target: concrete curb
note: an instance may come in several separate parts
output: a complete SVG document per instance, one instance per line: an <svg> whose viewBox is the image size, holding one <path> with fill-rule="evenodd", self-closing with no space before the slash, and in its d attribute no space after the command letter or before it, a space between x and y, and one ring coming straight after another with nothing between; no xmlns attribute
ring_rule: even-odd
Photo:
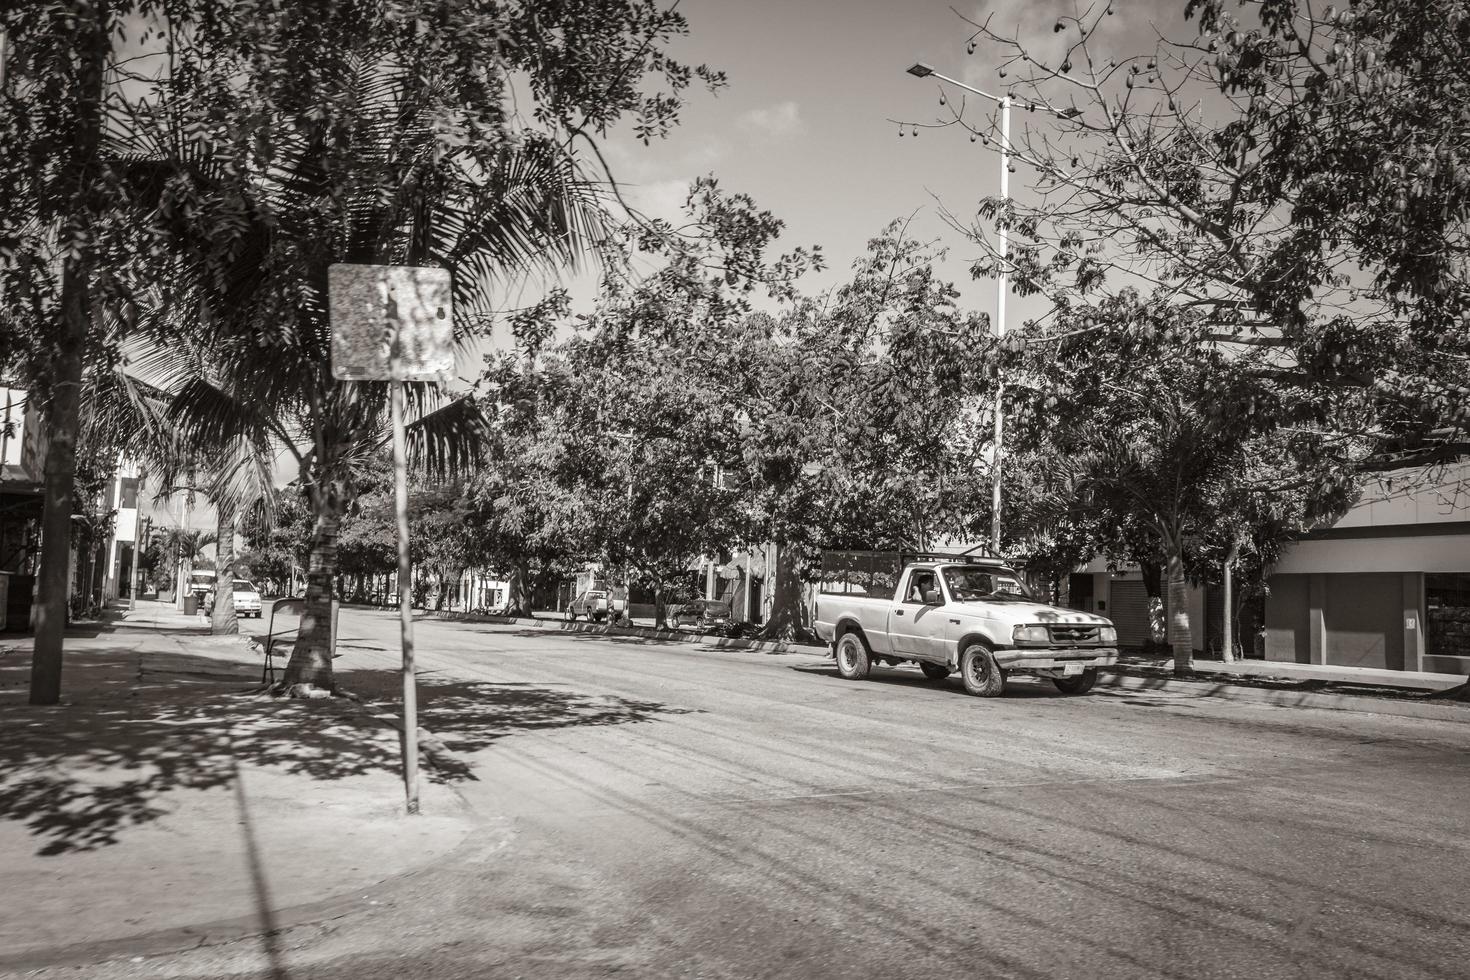
<svg viewBox="0 0 1470 980"><path fill-rule="evenodd" d="M1095 690L1152 691L1196 698L1212 698L1287 707L1360 712L1470 724L1470 705L1404 698L1251 686L1210 678L1178 678L1146 669L1124 666L1100 674Z"/></svg>
<svg viewBox="0 0 1470 980"><path fill-rule="evenodd" d="M417 614L415 620L438 620L454 622L487 623L537 629L614 636L638 637L688 643L722 649L744 649L768 653L799 653L808 652L819 655L825 654L826 646L786 641L773 641L692 633L637 626L619 626L557 620L454 613L431 612Z"/></svg>

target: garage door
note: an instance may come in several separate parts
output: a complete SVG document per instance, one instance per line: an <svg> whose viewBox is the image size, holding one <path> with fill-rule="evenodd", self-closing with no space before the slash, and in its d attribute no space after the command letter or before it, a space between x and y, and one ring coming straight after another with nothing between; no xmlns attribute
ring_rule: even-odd
<svg viewBox="0 0 1470 980"><path fill-rule="evenodd" d="M1323 617L1327 663L1334 665L1404 670L1402 616L1402 576L1395 574L1352 573L1326 575L1326 590Z"/></svg>
<svg viewBox="0 0 1470 980"><path fill-rule="evenodd" d="M1148 597L1143 581L1114 580L1109 583L1109 606L1105 613L1113 622L1118 632L1118 642L1121 647L1141 648L1147 643L1149 635Z"/></svg>

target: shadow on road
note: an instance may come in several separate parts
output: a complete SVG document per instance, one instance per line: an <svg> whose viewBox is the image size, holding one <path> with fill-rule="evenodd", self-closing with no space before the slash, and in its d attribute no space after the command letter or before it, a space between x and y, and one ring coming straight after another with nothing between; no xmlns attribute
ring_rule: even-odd
<svg viewBox="0 0 1470 980"><path fill-rule="evenodd" d="M315 701L276 700L261 692L257 666L207 656L138 654L123 649L68 654L66 704L40 708L24 704L29 657L0 659L0 819L22 822L40 842L40 854L59 854L113 845L127 828L153 821L170 810L170 792L232 786L240 766L265 767L318 780L335 780L379 771L394 774L399 766L398 737L370 715L398 712L400 676L396 670L342 670L342 685L367 699L363 707L341 698ZM683 711L664 704L523 684L483 683L424 676L419 685L420 723L453 750L472 753L508 736L531 730L636 723ZM447 783L476 778L466 765L426 771L426 778Z"/></svg>
<svg viewBox="0 0 1470 980"><path fill-rule="evenodd" d="M552 630L540 628L522 628L510 632L498 631L503 635L535 639L552 639L579 642L614 643L629 645L648 645L653 646L680 645L697 641L698 637L690 636L667 637L608 633L597 630L583 629Z"/></svg>
<svg viewBox="0 0 1470 980"><path fill-rule="evenodd" d="M954 674L942 681L931 681L915 670L906 668L892 668L875 666L864 683L877 683L892 686L922 688L943 692L964 693L959 676ZM1007 678L1007 684L1000 698L1066 698L1050 684L1037 677ZM790 665L787 669L801 673L840 681L846 684L854 683L843 678L834 663Z"/></svg>

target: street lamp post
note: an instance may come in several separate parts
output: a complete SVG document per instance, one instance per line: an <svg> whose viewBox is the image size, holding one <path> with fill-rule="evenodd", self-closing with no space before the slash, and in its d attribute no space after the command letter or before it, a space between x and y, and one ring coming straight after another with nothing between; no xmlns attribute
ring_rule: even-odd
<svg viewBox="0 0 1470 980"><path fill-rule="evenodd" d="M927 64L917 62L906 71L917 78L931 77L997 103L1000 111L1000 198L1007 201L1009 194L1010 111L1011 101L1006 95L996 96L939 73ZM1001 540L1002 469L1003 447L1003 382L998 381L995 401L992 464L991 470L992 516L990 535L990 547L993 554L999 555ZM1003 222L998 229L1000 261L997 274L998 287L994 331L997 338L1003 337L1005 329L1005 307L1008 284L1006 261L1008 246L1008 232Z"/></svg>

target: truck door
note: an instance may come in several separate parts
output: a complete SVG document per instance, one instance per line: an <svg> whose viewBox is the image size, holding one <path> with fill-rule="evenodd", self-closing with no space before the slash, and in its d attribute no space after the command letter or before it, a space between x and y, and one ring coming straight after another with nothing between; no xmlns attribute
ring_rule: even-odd
<svg viewBox="0 0 1470 980"><path fill-rule="evenodd" d="M934 661L944 660L944 645L948 623L942 606L927 605L923 598L926 592L939 593L940 586L936 572L928 569L917 569L910 572L907 582L890 615L889 632L895 655Z"/></svg>

